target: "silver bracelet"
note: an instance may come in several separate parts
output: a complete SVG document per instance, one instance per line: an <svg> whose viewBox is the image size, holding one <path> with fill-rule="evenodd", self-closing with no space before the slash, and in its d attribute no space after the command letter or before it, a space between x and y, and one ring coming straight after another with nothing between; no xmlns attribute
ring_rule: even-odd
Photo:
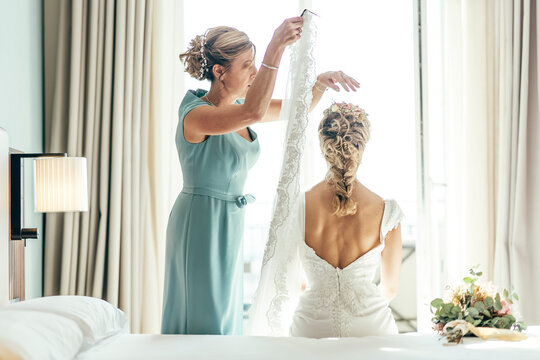
<svg viewBox="0 0 540 360"><path fill-rule="evenodd" d="M319 92L324 93L326 90L327 92L328 87L325 87L325 89L322 89L317 86L315 82L314 84L315 90L316 88Z"/></svg>
<svg viewBox="0 0 540 360"><path fill-rule="evenodd" d="M278 67L271 66L264 63L261 63L261 65L269 69L274 70L278 70Z"/></svg>

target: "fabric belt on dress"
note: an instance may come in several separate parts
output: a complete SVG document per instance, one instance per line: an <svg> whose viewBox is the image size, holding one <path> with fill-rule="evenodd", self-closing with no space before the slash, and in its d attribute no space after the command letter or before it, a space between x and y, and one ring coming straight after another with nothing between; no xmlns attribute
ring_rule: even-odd
<svg viewBox="0 0 540 360"><path fill-rule="evenodd" d="M188 194L201 195L219 199L224 201L233 202L240 208L245 206L250 203L253 203L256 199L253 195L249 194L240 195L236 195L224 193L206 188L198 187L191 187L183 186L182 193Z"/></svg>

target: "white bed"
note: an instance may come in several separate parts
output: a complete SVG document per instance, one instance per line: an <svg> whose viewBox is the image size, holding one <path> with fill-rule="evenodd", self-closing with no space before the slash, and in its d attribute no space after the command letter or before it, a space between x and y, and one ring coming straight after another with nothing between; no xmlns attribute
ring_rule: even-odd
<svg viewBox="0 0 540 360"><path fill-rule="evenodd" d="M252 337L156 335L120 335L95 348L79 355L76 359L86 360L109 359L121 360L126 359L195 359L202 360L283 359L327 360L361 358L370 359L487 359L495 360L501 359L540 359L540 337L534 336L525 341L517 343L498 341L483 341L473 338L466 339L465 344L454 346L443 346L437 336L411 333L400 335L357 338L325 339Z"/></svg>
<svg viewBox="0 0 540 360"><path fill-rule="evenodd" d="M540 327L532 327L527 331L528 339L521 342L485 341L475 338L466 338L464 343L456 346L444 346L438 335L413 333L389 336L376 336L360 338L325 339L256 337L246 336L176 335L136 335L127 333L128 323L123 312L104 300L80 296L59 296L35 299L0 307L0 359L75 359L79 360L168 359L204 360L217 359L225 360L260 359L298 359L302 360L363 358L374 359L487 359L495 360L522 359L540 359ZM8 349L12 356L7 358L1 349Z"/></svg>
<svg viewBox="0 0 540 360"><path fill-rule="evenodd" d="M133 335L127 333L128 323L123 312L103 300L79 296L46 297L5 305L8 301L8 233L7 212L8 207L7 180L8 146L7 134L0 128L0 359L55 359L101 360L112 359L187 359L192 360L218 359L222 360L263 359L343 359L356 358L379 359L512 359L540 359L540 326L529 329L530 339L521 342L483 341L472 338L466 339L465 344L451 347L443 346L437 335L415 333L393 336L313 340L302 338L241 337L190 335Z"/></svg>

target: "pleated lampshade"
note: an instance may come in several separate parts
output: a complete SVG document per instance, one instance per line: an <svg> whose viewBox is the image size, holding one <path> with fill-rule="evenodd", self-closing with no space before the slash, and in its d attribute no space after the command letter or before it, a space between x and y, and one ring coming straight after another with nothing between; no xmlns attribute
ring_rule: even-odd
<svg viewBox="0 0 540 360"><path fill-rule="evenodd" d="M87 159L83 157L42 157L34 160L35 188L35 212L69 212L88 211L87 165Z"/></svg>

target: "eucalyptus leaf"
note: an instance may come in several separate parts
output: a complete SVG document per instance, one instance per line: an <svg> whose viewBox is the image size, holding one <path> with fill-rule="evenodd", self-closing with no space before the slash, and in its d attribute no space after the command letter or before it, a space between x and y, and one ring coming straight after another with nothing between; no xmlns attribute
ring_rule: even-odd
<svg viewBox="0 0 540 360"><path fill-rule="evenodd" d="M489 307L493 306L493 304L494 302L492 297L486 297L484 301L487 306Z"/></svg>
<svg viewBox="0 0 540 360"><path fill-rule="evenodd" d="M466 311L466 315L468 315L474 317L479 315L479 311L474 307L468 307Z"/></svg>
<svg viewBox="0 0 540 360"><path fill-rule="evenodd" d="M443 309L447 312L449 313L453 309L454 305L453 303L447 303L443 305Z"/></svg>
<svg viewBox="0 0 540 360"><path fill-rule="evenodd" d="M435 299L431 302L431 306L435 308L437 308L441 307L444 303L442 299L441 298L437 298Z"/></svg>
<svg viewBox="0 0 540 360"><path fill-rule="evenodd" d="M474 306L478 311L482 311L485 307L484 303L481 301L477 301L474 305Z"/></svg>

